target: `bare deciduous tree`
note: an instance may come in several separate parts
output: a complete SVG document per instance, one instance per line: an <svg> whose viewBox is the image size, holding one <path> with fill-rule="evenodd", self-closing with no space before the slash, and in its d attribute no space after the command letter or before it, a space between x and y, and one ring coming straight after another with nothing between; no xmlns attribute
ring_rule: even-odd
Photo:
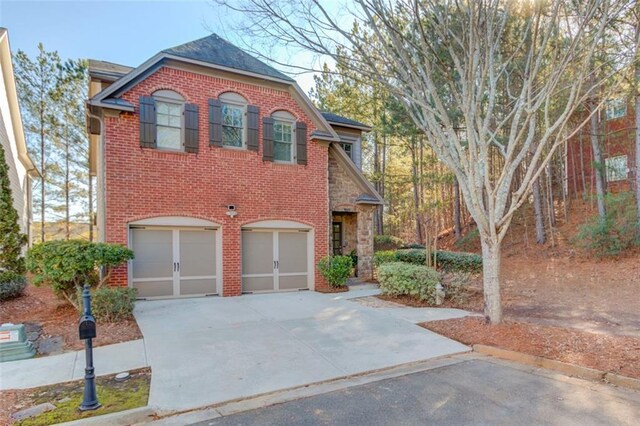
<svg viewBox="0 0 640 426"><path fill-rule="evenodd" d="M590 67L595 47L622 3L611 0L586 0L579 2L567 0L527 1L476 0L472 1L410 0L355 0L342 8L330 6L319 0L246 0L242 2L217 0L244 15L242 27L252 40L267 39L282 45L302 48L330 58L367 79L381 84L402 103L440 160L454 172L468 210L478 226L482 244L485 315L492 324L501 322L500 275L501 244L516 210L527 200L532 182L536 181L558 147L578 130L567 126L570 119L598 86L599 81L587 85L593 73L604 79L612 76ZM464 141L457 134L459 123L466 129ZM346 15L353 20L353 27L345 28ZM296 62L292 68L306 69ZM522 177L514 182L517 171Z"/></svg>

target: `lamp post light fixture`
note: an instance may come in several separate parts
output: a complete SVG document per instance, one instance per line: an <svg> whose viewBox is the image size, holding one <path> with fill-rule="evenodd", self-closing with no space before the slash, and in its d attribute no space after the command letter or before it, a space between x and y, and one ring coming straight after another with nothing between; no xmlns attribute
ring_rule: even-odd
<svg viewBox="0 0 640 426"><path fill-rule="evenodd" d="M91 296L88 283L85 283L82 295L83 301L83 312L79 322L79 338L85 342L85 355L86 361L84 387L83 400L79 407L79 411L89 411L98 409L101 405L98 400L96 390L94 369L93 362L93 350L92 339L96 337L96 323L91 311Z"/></svg>

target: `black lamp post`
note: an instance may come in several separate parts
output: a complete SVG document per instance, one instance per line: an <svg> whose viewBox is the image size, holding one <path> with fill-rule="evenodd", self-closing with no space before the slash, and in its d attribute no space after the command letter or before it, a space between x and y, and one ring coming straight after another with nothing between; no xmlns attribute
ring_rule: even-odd
<svg viewBox="0 0 640 426"><path fill-rule="evenodd" d="M85 283L82 295L83 301L83 314L80 319L79 326L79 335L80 339L85 341L85 351L86 359L85 376L83 400L79 408L80 411L88 411L98 409L101 405L98 400L96 390L94 369L93 362L93 354L92 339L96 337L96 324L91 312L91 297L88 283Z"/></svg>

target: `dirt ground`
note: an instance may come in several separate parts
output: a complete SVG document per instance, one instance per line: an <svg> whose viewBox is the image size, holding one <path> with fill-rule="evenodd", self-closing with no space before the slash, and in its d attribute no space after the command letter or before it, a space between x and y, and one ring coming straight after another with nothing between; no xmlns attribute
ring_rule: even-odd
<svg viewBox="0 0 640 426"><path fill-rule="evenodd" d="M63 301L55 297L51 289L47 287L37 287L28 285L23 296L0 303L0 323L33 323L41 325L42 329L36 341L36 346L44 340L53 337L61 337L63 341L63 351L84 349L84 343L78 337L78 313L74 308ZM109 324L97 322L97 337L94 341L94 346L102 346L141 338L142 335L134 319L123 323Z"/></svg>
<svg viewBox="0 0 640 426"><path fill-rule="evenodd" d="M580 330L522 322L515 322L508 320L501 324L493 326L487 325L483 318L474 317L422 323L423 327L468 345L479 344L493 346L587 367L640 379L640 339L632 337L592 333Z"/></svg>
<svg viewBox="0 0 640 426"><path fill-rule="evenodd" d="M536 245L532 219L524 214L514 219L514 224L503 244L501 293L505 324L489 327L481 317L424 323L424 327L467 344L485 344L640 378L640 248L631 249L616 258L596 258L578 248L573 239L584 220L594 214L590 205L575 201L568 215L570 222L557 224L545 245ZM481 275L471 279L470 286L477 292L464 304L446 302L444 307L457 307L482 313L483 305ZM439 241L439 248L462 251L449 235ZM411 306L427 306L411 299L380 296L381 298ZM479 240L475 239L464 247L464 251L480 252Z"/></svg>

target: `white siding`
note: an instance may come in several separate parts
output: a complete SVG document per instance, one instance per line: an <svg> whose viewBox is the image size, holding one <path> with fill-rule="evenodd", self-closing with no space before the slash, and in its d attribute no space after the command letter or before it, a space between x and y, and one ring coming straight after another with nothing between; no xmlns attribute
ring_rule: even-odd
<svg viewBox="0 0 640 426"><path fill-rule="evenodd" d="M28 235L30 224L30 201L29 197L30 189L30 180L27 174L27 171L18 157L18 151L12 123L9 104L5 82L4 70L0 66L0 140L5 152L5 157L9 167L9 175L14 203L14 205L19 214L21 230Z"/></svg>

